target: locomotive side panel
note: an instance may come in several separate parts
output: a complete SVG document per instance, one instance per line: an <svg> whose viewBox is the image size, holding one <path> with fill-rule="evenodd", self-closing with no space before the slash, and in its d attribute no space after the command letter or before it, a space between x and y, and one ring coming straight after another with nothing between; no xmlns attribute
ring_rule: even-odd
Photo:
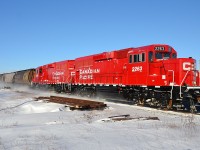
<svg viewBox="0 0 200 150"><path fill-rule="evenodd" d="M94 74L94 78L95 82L99 84L114 85L121 85L126 83L124 83L126 80L126 71L124 70L124 66L125 66L127 62L127 58L119 59L114 58L114 59L99 61L95 61L95 63L94 68L98 70L95 72L100 72Z"/></svg>
<svg viewBox="0 0 200 150"><path fill-rule="evenodd" d="M57 79L56 67L56 63L53 63L46 65L47 71L47 80L48 78L47 84L56 84L57 80L56 77Z"/></svg>
<svg viewBox="0 0 200 150"><path fill-rule="evenodd" d="M124 77L124 71L123 67L127 61L127 52L131 49L126 49L124 50L119 51L105 52L100 54L78 58L75 60L76 68L76 82L79 84L94 84L113 85L119 85L123 83Z"/></svg>
<svg viewBox="0 0 200 150"><path fill-rule="evenodd" d="M91 84L93 83L92 79L93 81L93 77L92 75L94 70L93 65L94 67L93 56L85 56L87 57L83 57L75 59L75 84Z"/></svg>
<svg viewBox="0 0 200 150"><path fill-rule="evenodd" d="M60 62L57 62L56 61L54 70L51 70L51 73L50 77L52 74L52 78L55 83L64 83L66 80L66 72L67 68L66 70L67 62L68 61L64 61Z"/></svg>
<svg viewBox="0 0 200 150"><path fill-rule="evenodd" d="M72 82L73 79L74 81L74 73L71 72L74 72L74 60L65 60L67 61L56 62L55 64L55 68L53 69L49 72L50 76L52 76L52 81L53 79L54 83L63 83L68 84Z"/></svg>
<svg viewBox="0 0 200 150"><path fill-rule="evenodd" d="M50 63L52 64L47 64L46 67L47 79L46 83L47 81L47 84L56 84L57 80L56 78L57 74L56 73L56 63Z"/></svg>
<svg viewBox="0 0 200 150"><path fill-rule="evenodd" d="M66 65L66 69L67 67L66 72L67 75L66 80L67 78L66 83L74 84L75 82L75 61L73 60L69 60L67 64Z"/></svg>

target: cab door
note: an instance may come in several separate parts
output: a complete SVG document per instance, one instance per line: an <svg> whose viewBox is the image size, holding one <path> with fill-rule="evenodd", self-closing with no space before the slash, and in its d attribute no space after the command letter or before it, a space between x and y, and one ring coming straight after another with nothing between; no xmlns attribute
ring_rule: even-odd
<svg viewBox="0 0 200 150"><path fill-rule="evenodd" d="M128 67L128 83L131 85L146 85L147 79L147 66L146 55L145 51L137 51L130 54L129 55L129 63L127 69Z"/></svg>

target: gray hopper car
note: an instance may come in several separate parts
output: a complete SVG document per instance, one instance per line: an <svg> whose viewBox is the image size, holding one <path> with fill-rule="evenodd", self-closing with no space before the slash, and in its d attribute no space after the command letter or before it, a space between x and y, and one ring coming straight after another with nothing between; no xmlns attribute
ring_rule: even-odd
<svg viewBox="0 0 200 150"><path fill-rule="evenodd" d="M13 83L26 84L30 84L33 78L35 71L35 69L29 69L27 70L17 71L13 77Z"/></svg>
<svg viewBox="0 0 200 150"><path fill-rule="evenodd" d="M26 69L28 70L23 70L10 73L8 73L0 74L0 81L7 83L11 83L24 84L31 84L31 82L33 78L35 73L35 69Z"/></svg>

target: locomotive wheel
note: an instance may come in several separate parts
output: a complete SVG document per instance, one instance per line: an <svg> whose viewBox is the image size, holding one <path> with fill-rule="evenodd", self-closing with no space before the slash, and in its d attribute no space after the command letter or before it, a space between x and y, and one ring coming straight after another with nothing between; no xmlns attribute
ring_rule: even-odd
<svg viewBox="0 0 200 150"><path fill-rule="evenodd" d="M55 88L55 90L57 93L61 93L62 89L62 87L57 85Z"/></svg>
<svg viewBox="0 0 200 150"><path fill-rule="evenodd" d="M129 93L127 99L129 101L133 101L133 94L131 93Z"/></svg>
<svg viewBox="0 0 200 150"><path fill-rule="evenodd" d="M139 99L138 104L139 105L144 106L145 102L145 99L143 98L141 99Z"/></svg>
<svg viewBox="0 0 200 150"><path fill-rule="evenodd" d="M123 91L123 97L126 99L128 99L128 91Z"/></svg>
<svg viewBox="0 0 200 150"><path fill-rule="evenodd" d="M91 90L90 93L89 97L91 98L95 98L96 96L96 91L95 90Z"/></svg>

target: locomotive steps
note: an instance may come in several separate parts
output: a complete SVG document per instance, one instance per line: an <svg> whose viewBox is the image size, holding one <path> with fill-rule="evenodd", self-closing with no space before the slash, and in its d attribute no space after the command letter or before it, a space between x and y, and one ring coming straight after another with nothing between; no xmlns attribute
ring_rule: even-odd
<svg viewBox="0 0 200 150"><path fill-rule="evenodd" d="M65 104L65 106L70 108L70 110L90 110L99 109L103 109L108 106L102 102L93 101L89 100L85 100L74 98L63 97L55 96L52 96L48 97L37 97L36 100L47 100L48 102L52 102L56 103Z"/></svg>

